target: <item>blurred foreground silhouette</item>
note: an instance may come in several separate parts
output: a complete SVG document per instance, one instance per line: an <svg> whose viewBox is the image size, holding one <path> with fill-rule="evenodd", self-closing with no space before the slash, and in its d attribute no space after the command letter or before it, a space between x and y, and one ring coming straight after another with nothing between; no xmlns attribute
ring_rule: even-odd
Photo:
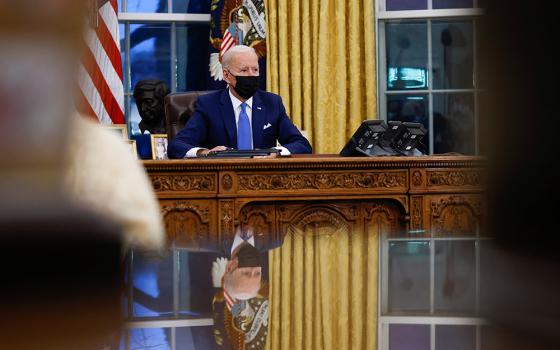
<svg viewBox="0 0 560 350"><path fill-rule="evenodd" d="M122 224L81 202L76 194L64 187L71 151L68 144L74 107L74 96L77 91L76 78L78 69L88 2L71 0L23 1L0 1L0 277L0 303L2 311L0 318L0 349L102 349L118 342L121 328L120 301L122 254L125 248ZM105 164L101 160L97 166L103 171Z"/></svg>
<svg viewBox="0 0 560 350"><path fill-rule="evenodd" d="M484 342L488 349L560 349L560 283L558 279L560 262L557 246L553 243L557 230L558 205L554 204L558 199L558 174L551 168L558 158L555 154L557 137L556 123L559 73L557 58L553 53L558 39L555 28L557 20L554 12L525 1L484 1L486 12L480 26L482 85L487 88L487 93L481 94L483 104L481 114L482 148L489 157L489 172L491 181L489 186L490 234L496 237L492 263L484 267L488 280L481 281L483 299L482 310L494 325Z"/></svg>

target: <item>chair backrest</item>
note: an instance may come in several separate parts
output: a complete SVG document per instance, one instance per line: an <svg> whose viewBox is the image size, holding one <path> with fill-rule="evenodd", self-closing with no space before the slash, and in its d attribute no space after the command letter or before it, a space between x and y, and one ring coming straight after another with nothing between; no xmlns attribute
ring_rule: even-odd
<svg viewBox="0 0 560 350"><path fill-rule="evenodd" d="M190 91L188 92L180 92L168 94L164 99L165 107L166 125L168 137L168 140L173 139L178 132L183 129L188 120L196 110L196 102L199 96L213 91Z"/></svg>

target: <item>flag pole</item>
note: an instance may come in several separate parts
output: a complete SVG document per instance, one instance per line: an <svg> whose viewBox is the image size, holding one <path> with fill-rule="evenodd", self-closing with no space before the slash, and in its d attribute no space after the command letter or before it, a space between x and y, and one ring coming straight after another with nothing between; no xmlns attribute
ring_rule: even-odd
<svg viewBox="0 0 560 350"><path fill-rule="evenodd" d="M92 29L97 29L99 24L98 20L99 12L99 4L98 0L89 0L88 2L88 6L89 24Z"/></svg>

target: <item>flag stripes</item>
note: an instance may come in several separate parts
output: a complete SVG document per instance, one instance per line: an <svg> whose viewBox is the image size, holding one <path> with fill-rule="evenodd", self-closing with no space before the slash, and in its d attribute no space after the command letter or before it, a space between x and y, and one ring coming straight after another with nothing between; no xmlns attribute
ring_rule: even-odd
<svg viewBox="0 0 560 350"><path fill-rule="evenodd" d="M113 121L105 108L103 101L92 79L88 73L82 65L79 70L79 86L82 93L87 104L86 106L80 106L80 110L83 114L87 114L88 111L93 111L94 114L92 116L97 118L102 124L112 124Z"/></svg>
<svg viewBox="0 0 560 350"><path fill-rule="evenodd" d="M224 299L226 303L226 305L229 311L231 311L232 306L235 304L236 300L229 295L225 289L223 289L223 293Z"/></svg>
<svg viewBox="0 0 560 350"><path fill-rule="evenodd" d="M224 34L224 35L220 50L220 55L223 56L235 43L235 41L232 35L231 34L229 29L227 29Z"/></svg>
<svg viewBox="0 0 560 350"><path fill-rule="evenodd" d="M84 38L86 48L82 61L79 84L82 102L79 107L80 111L84 114L92 114L103 124L120 124L125 123L124 114L124 99L122 66L120 48L117 0L111 0L104 3L98 11L96 28L90 28Z"/></svg>

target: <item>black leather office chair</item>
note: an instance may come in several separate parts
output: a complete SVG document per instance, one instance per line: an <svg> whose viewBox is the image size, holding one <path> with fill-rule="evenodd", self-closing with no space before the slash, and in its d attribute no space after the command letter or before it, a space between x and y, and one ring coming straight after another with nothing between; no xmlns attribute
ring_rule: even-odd
<svg viewBox="0 0 560 350"><path fill-rule="evenodd" d="M188 92L180 92L168 94L164 100L165 107L166 127L169 140L173 139L177 133L183 129L188 120L196 110L196 102L199 96L213 91L190 91Z"/></svg>

